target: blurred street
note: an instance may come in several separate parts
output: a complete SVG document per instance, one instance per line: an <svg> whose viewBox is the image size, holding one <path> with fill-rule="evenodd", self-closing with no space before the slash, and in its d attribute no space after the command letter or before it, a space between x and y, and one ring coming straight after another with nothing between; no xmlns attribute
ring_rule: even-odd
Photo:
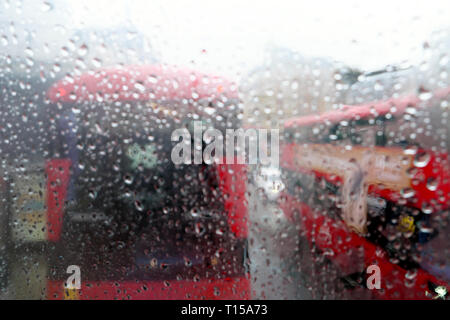
<svg viewBox="0 0 450 320"><path fill-rule="evenodd" d="M300 282L299 275L292 271L297 262L293 259L297 256L298 244L298 232L295 227L286 220L282 211L275 202L268 202L263 191L256 189L254 185L249 184L248 200L250 225L249 232L249 249L252 292L252 298L257 299L310 299L311 297L307 289L300 286Z"/></svg>

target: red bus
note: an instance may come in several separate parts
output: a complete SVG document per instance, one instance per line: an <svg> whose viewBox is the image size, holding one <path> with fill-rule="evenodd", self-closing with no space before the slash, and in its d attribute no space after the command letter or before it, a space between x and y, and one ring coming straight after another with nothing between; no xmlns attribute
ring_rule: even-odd
<svg viewBox="0 0 450 320"><path fill-rule="evenodd" d="M370 290L370 296L383 299L420 299L442 297L446 295L450 281L449 265L443 253L448 251L448 217L450 205L450 168L449 161L450 141L449 110L450 90L446 89L434 92L370 103L363 105L345 106L339 110L287 120L284 124L284 142L280 151L282 168L286 186L280 204L288 218L300 225L300 236L307 241L314 255L327 261L337 268L340 287L364 290L368 277L367 266L378 265L381 273L381 289Z"/></svg>
<svg viewBox="0 0 450 320"><path fill-rule="evenodd" d="M12 233L18 242L46 242L48 264L46 296L50 299L249 299L250 288L247 267L247 238L245 194L245 167L241 165L175 165L171 160L171 133L176 129L184 127L189 128L194 120L201 120L218 129L235 125L238 109L237 86L223 78L185 69L161 65L137 65L92 71L75 77L67 77L55 83L47 92L48 136L47 161L36 176L46 180L44 194L36 208L12 214L17 226ZM66 287L65 282L70 275L65 272L70 265L79 266L81 273L81 288ZM24 207L40 200L24 198ZM39 217L38 222L29 216Z"/></svg>

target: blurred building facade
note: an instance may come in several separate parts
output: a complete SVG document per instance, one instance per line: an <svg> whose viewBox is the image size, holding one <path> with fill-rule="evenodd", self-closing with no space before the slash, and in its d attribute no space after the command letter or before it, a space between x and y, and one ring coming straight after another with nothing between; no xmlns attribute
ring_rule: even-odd
<svg viewBox="0 0 450 320"><path fill-rule="evenodd" d="M307 57L286 48L273 46L267 49L266 54L265 64L251 71L241 86L242 99L245 106L245 124L276 128L282 120L293 117L322 112L331 109L342 100L341 87L336 86L338 77L336 75L343 66L337 62L323 57Z"/></svg>

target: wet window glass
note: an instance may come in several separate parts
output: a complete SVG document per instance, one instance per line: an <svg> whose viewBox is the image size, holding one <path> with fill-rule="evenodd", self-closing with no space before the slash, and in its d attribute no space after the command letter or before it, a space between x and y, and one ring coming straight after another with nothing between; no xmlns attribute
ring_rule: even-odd
<svg viewBox="0 0 450 320"><path fill-rule="evenodd" d="M356 1L304 3L265 1L254 3L201 1L188 5L180 1L8 1L0 3L0 299L190 299L446 299L450 283L450 246L448 242L450 202L450 56L450 4L417 0L417 7L388 1L360 3Z"/></svg>

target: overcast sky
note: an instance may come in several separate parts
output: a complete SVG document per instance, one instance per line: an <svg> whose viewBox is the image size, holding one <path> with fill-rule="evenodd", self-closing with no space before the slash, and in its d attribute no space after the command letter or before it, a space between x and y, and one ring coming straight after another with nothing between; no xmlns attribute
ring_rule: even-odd
<svg viewBox="0 0 450 320"><path fill-rule="evenodd" d="M436 30L448 28L450 24L450 1L415 0L405 1L380 0L372 1L293 1L271 0L246 1L238 0L216 1L211 0L201 1L153 0L125 1L126 5L134 4L124 11L123 2L119 2L114 6L108 1L87 1L87 7L92 13L92 5L98 6L98 11L104 18L89 15L91 19L88 23L104 25L115 21L107 18L110 12L130 17L134 24L153 39L153 45L162 53L162 57L169 62L188 63L193 60L199 64L236 72L243 66L256 63L262 58L262 50L266 44L270 43L291 48L304 54L326 56L365 69L375 69L391 63L399 63L407 59L413 63L421 59L421 44ZM86 17L78 4L79 19L83 21Z"/></svg>
<svg viewBox="0 0 450 320"><path fill-rule="evenodd" d="M40 1L40 12L33 8L38 1L24 0L20 15L13 9L14 3L4 12L0 11L0 19L24 21L24 13L28 12L35 24L61 23L69 31L79 28L108 28L121 26L126 22L131 22L148 37L153 47L164 62L195 66L200 69L209 69L239 77L240 73L261 63L265 46L269 44L286 47L306 55L325 56L365 70L371 70L405 61L416 64L422 59L422 43L430 38L432 31L450 28L450 1L417 0L403 1L382 0L366 1L327 1L323 0L303 1L263 0L253 1L231 0L224 1L204 0L189 1L167 0L135 0L113 1L109 0L53 1Z"/></svg>

